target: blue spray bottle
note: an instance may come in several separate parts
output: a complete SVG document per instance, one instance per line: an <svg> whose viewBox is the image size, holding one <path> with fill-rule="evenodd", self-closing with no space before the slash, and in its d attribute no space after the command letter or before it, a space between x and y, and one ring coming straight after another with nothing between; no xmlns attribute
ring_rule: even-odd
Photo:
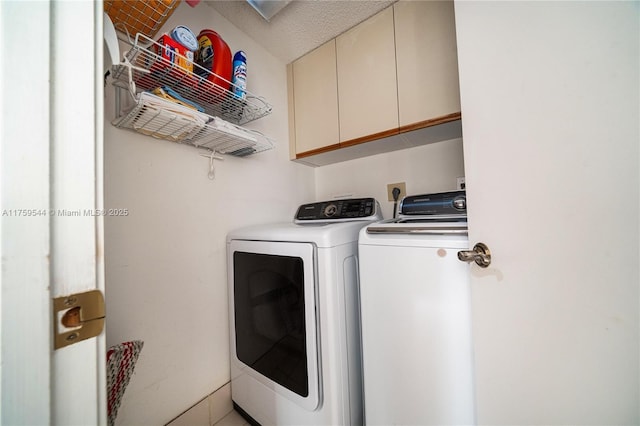
<svg viewBox="0 0 640 426"><path fill-rule="evenodd" d="M243 51L239 51L235 53L233 59L233 63L232 90L236 98L241 99L246 99L246 90L247 68L247 61L245 53Z"/></svg>

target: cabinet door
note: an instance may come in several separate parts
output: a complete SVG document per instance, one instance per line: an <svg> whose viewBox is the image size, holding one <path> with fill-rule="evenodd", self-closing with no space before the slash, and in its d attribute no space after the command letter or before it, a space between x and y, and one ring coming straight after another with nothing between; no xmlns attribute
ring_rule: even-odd
<svg viewBox="0 0 640 426"><path fill-rule="evenodd" d="M423 121L436 119L450 114L460 112L460 101L454 11L453 1L401 1L394 4L395 25L399 122L400 127L415 124Z"/></svg>
<svg viewBox="0 0 640 426"><path fill-rule="evenodd" d="M398 124L394 31L393 26L393 8L388 8L336 38L339 104L340 140L342 142L390 130L397 130Z"/></svg>
<svg viewBox="0 0 640 426"><path fill-rule="evenodd" d="M292 71L293 87L295 131L295 153L297 154L329 146L338 144L339 140L338 117L338 106L336 72L336 57L335 40L331 40L293 63Z"/></svg>

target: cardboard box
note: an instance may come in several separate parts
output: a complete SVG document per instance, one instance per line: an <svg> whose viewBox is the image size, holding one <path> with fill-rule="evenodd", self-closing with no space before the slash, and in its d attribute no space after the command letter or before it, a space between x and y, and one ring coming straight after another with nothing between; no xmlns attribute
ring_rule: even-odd
<svg viewBox="0 0 640 426"><path fill-rule="evenodd" d="M175 64L180 67L189 72L193 72L193 67L194 53L173 39L167 34L163 34L157 42L157 46L154 43L155 53L173 64Z"/></svg>

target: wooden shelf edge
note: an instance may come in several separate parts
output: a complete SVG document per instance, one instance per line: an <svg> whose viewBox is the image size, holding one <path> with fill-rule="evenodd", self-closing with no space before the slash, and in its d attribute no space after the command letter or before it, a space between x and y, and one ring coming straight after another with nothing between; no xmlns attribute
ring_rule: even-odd
<svg viewBox="0 0 640 426"><path fill-rule="evenodd" d="M461 112L457 112L450 114L419 122L393 129L357 138L320 148L296 154L294 159L298 160L334 151L341 149L358 145L397 135L417 130L435 126L459 120L461 120Z"/></svg>
<svg viewBox="0 0 640 426"><path fill-rule="evenodd" d="M324 147L296 154L295 159L300 159L332 151L336 150L340 148L340 144L333 144L335 145L331 145Z"/></svg>
<svg viewBox="0 0 640 426"><path fill-rule="evenodd" d="M421 146L444 141L462 138L462 123L460 119L454 120L445 119L436 124L410 131L406 131L365 143L360 143L337 149L337 145L316 154L304 153L293 160L301 164L314 167L318 167L394 151Z"/></svg>
<svg viewBox="0 0 640 426"><path fill-rule="evenodd" d="M397 129L392 129L385 131L349 140L339 143L339 147L342 148L348 147L365 143L399 134L399 129L395 128Z"/></svg>
<svg viewBox="0 0 640 426"><path fill-rule="evenodd" d="M402 126L399 129L399 133L403 133L416 130L434 126L461 119L461 112L454 113L419 122L408 125Z"/></svg>

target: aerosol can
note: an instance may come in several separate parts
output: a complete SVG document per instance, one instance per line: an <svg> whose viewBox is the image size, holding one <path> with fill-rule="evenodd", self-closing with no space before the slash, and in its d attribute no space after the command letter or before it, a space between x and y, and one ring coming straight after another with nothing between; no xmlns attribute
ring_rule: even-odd
<svg viewBox="0 0 640 426"><path fill-rule="evenodd" d="M245 53L241 50L236 52L233 58L233 63L232 90L236 98L241 99L246 99L246 90L247 68L247 62Z"/></svg>

